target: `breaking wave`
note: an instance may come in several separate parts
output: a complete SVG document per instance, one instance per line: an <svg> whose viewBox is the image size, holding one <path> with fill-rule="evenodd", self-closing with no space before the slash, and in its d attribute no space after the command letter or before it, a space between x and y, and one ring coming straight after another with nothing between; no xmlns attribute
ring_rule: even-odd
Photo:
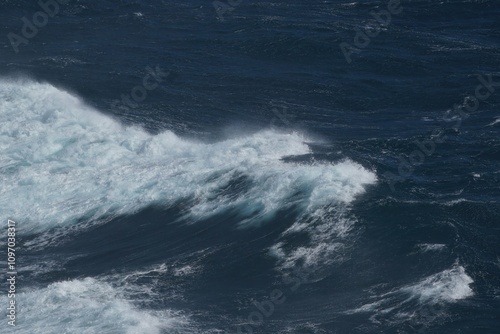
<svg viewBox="0 0 500 334"><path fill-rule="evenodd" d="M0 80L0 176L3 187L0 203L6 218L22 220L24 233L37 233L58 226L71 224L81 219L89 221L103 217L130 214L151 205L173 205L180 200L189 200L190 206L185 212L194 220L231 209L240 213L242 224L260 222L272 216L278 210L293 206L298 207L302 217L311 216L321 217L335 206L347 205L369 185L376 182L376 174L347 159L334 163L288 162L282 158L311 154L306 137L298 133L281 133L269 129L244 137L209 143L181 138L169 130L153 135L138 127L125 127L120 122L93 109L74 96L47 83L40 83L27 80ZM230 186L235 183L239 186L235 193Z"/></svg>
<svg viewBox="0 0 500 334"><path fill-rule="evenodd" d="M345 312L346 314L365 313L371 314L370 318L374 323L391 322L395 324L399 324L403 322L410 322L416 324L424 330L430 324L447 316L447 305L455 303L459 301L473 296L474 292L470 286L475 282L466 272L464 267L456 263L450 268L426 277L415 283L409 284L372 297L372 301L352 310Z"/></svg>
<svg viewBox="0 0 500 334"><path fill-rule="evenodd" d="M17 322L15 327L10 327L13 333L47 333L57 332L91 334L104 333L137 333L158 334L166 332L181 333L193 333L188 317L176 311L165 310L159 311L142 310L135 307L121 291L110 284L93 278L88 278L54 283L45 288L19 293L16 298L19 305L18 316L23 320ZM1 297L2 304L6 305L7 297Z"/></svg>

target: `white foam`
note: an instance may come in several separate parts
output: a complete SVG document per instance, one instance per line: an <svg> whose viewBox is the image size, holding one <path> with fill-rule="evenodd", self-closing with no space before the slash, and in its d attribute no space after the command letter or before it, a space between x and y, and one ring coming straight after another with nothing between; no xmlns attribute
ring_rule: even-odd
<svg viewBox="0 0 500 334"><path fill-rule="evenodd" d="M471 285L474 280L467 274L462 266L455 264L451 268L424 278L417 282L397 288L385 293L379 294L371 298L369 302L358 307L344 312L345 314L364 313L374 313L370 318L373 322L401 322L410 321L421 326L426 326L437 319L447 316L446 305L468 298L474 295Z"/></svg>
<svg viewBox="0 0 500 334"><path fill-rule="evenodd" d="M350 214L348 206L336 204L331 206L320 207L312 214L304 215L297 220L291 227L282 234L282 238L285 239L289 236L296 233L307 233L309 237L307 242L301 246L287 250L285 250L284 241L280 241L270 248L270 254L278 259L282 269L290 269L298 266L303 270L309 273L313 272L320 268L324 268L333 263L343 262L347 238L357 219Z"/></svg>
<svg viewBox="0 0 500 334"><path fill-rule="evenodd" d="M119 272L105 275L100 277L99 279L112 285L116 288L119 288L122 293L127 296L127 299L131 299L145 303L151 303L151 302L159 299L166 300L168 296L158 294L158 284L164 282L166 274L168 271L168 264L162 263L141 270L124 272Z"/></svg>
<svg viewBox="0 0 500 334"><path fill-rule="evenodd" d="M178 312L168 311L147 311L138 309L133 305L116 289L109 284L92 278L54 283L43 289L20 293L16 294L16 302L18 306L16 327L4 326L4 333L29 334L41 334L58 332L65 333L99 334L104 333L132 333L156 334L172 331L189 333L189 319ZM3 305L7 305L7 297L1 296L0 301Z"/></svg>
<svg viewBox="0 0 500 334"><path fill-rule="evenodd" d="M470 297L474 295L473 291L470 286L473 282L473 280L470 276L466 274L465 269L461 266L456 265L452 268L430 276L415 284L401 289L402 292L408 292L413 297L418 299L422 303L429 303L452 302Z"/></svg>
<svg viewBox="0 0 500 334"><path fill-rule="evenodd" d="M348 160L336 164L328 163L303 164L284 162L283 157L310 153L305 136L295 133L281 133L269 130L241 138L235 138L215 143L204 143L183 139L168 131L153 136L138 127L123 127L119 122L92 109L70 94L47 83L0 80L0 181L2 185L0 200L3 215L23 223L23 232L41 232L58 225L67 225L83 217L91 221L107 215L130 214L152 204L169 205L183 198L195 199L188 213L194 220L227 209L237 209L247 222L257 222L270 217L276 210L291 205L291 195L301 192L301 198L292 202L301 206L304 213L321 216L322 207L331 204L348 204L369 185L376 181L375 174ZM235 194L220 194L221 190L239 176L249 181Z"/></svg>
<svg viewBox="0 0 500 334"><path fill-rule="evenodd" d="M500 123L500 117L497 117L494 121L486 125L488 126L492 126L498 123Z"/></svg>
<svg viewBox="0 0 500 334"><path fill-rule="evenodd" d="M421 244L418 244L417 247L418 247L420 251L424 252L435 251L440 251L447 247L446 246L445 244L438 244L425 243Z"/></svg>
<svg viewBox="0 0 500 334"><path fill-rule="evenodd" d="M462 203L474 203L474 201L463 198L458 198L458 199L447 201L443 203L443 205L448 206L453 206Z"/></svg>
<svg viewBox="0 0 500 334"><path fill-rule="evenodd" d="M178 259L155 264L132 271L119 271L108 273L98 277L98 279L107 282L120 290L127 298L135 301L139 301L143 304L149 304L153 302L164 302L171 299L184 299L184 284L190 282L200 274L203 270L203 263L207 257L214 253L217 248L207 249L181 254ZM168 293L164 288L168 285ZM183 280L179 280L178 277L183 277Z"/></svg>

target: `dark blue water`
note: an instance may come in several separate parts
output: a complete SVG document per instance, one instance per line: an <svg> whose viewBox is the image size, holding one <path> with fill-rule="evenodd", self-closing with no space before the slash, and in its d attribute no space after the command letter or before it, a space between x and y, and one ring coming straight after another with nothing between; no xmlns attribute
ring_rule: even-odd
<svg viewBox="0 0 500 334"><path fill-rule="evenodd" d="M150 1L132 0L51 2L44 10L38 2L0 0L0 197L3 276L7 276L7 219L16 221L16 327L7 323L8 285L2 280L0 333L498 333L500 326L500 139L500 2L492 0L404 1L219 1Z"/></svg>

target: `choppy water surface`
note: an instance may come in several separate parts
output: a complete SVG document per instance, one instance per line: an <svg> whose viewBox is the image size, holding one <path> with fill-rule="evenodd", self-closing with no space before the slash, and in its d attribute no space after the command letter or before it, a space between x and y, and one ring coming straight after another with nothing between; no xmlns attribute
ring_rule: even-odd
<svg viewBox="0 0 500 334"><path fill-rule="evenodd" d="M284 1L190 2L124 0L74 1L45 8L34 2L2 0L0 4L0 219L17 222L17 320L14 328L1 319L1 333L495 333L500 325L499 183L500 29L500 4L495 1L402 1L398 6L388 1ZM3 292L0 302L6 307L10 299ZM0 234L7 241L7 227ZM38 24L23 28L27 21Z"/></svg>

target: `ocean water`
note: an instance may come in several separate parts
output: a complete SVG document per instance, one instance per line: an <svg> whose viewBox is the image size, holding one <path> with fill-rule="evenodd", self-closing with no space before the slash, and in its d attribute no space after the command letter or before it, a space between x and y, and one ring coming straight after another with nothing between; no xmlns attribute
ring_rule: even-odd
<svg viewBox="0 0 500 334"><path fill-rule="evenodd" d="M24 1L0 0L0 225L2 277L0 333L125 333L129 334L240 333L286 334L363 333L499 333L500 323L500 2L495 0L279 1L60 0ZM14 327L9 318L8 220L15 221L16 314Z"/></svg>

